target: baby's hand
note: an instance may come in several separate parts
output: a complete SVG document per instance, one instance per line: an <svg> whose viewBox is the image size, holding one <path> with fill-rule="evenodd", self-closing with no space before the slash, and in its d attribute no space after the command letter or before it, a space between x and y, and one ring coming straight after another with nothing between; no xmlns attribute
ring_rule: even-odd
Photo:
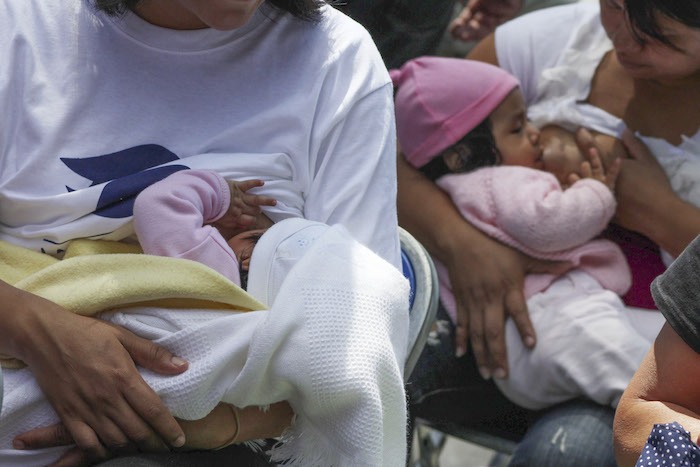
<svg viewBox="0 0 700 467"><path fill-rule="evenodd" d="M567 178L568 186L572 185L583 178L592 178L606 185L610 190L614 192L615 185L619 174L621 161L618 157L609 168L606 174L606 169L602 163L599 151L596 147L591 147L583 153L588 159L581 163L580 174L574 173L569 174Z"/></svg>
<svg viewBox="0 0 700 467"><path fill-rule="evenodd" d="M271 197L247 193L250 189L263 186L264 182L261 180L231 181L227 180L230 190L231 198L229 207L227 212L221 220L225 220L226 226L235 230L245 229L250 226L261 212L260 206L275 206L277 201Z"/></svg>

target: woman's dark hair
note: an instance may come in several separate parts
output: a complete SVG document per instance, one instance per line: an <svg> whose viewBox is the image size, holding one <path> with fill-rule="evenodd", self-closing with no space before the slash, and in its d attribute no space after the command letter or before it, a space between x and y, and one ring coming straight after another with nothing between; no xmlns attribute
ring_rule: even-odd
<svg viewBox="0 0 700 467"><path fill-rule="evenodd" d="M312 21L317 20L322 6L326 3L324 0L266 0L275 7L303 20ZM110 15L122 15L143 0L90 0L96 8Z"/></svg>
<svg viewBox="0 0 700 467"><path fill-rule="evenodd" d="M446 174L456 172L461 173L470 172L482 167L498 165L501 161L500 154L496 146L495 140L492 132L490 119L488 117L456 143L445 150L419 169L426 177L433 181ZM443 155L449 152L454 152L459 156L460 164L460 168L456 171L451 170L445 163Z"/></svg>
<svg viewBox="0 0 700 467"><path fill-rule="evenodd" d="M700 2L692 0L624 0L625 8L633 34L640 43L644 43L650 38L677 50L676 45L667 37L661 29L658 22L660 16L664 16L692 28L700 28Z"/></svg>

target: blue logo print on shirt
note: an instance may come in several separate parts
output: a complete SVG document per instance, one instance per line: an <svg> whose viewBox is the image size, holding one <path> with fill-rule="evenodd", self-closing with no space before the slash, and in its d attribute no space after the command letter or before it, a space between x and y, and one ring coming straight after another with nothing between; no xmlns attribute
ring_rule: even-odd
<svg viewBox="0 0 700 467"><path fill-rule="evenodd" d="M110 218L124 218L133 215L133 207L136 196L144 189L152 184L165 178L173 173L190 168L182 165L157 166L180 159L177 155L162 146L154 144L137 146L113 153L99 156L84 158L61 158L62 162L76 173L92 181L91 186L107 183L101 194L94 212L98 216ZM75 191L70 187L66 186L68 191Z"/></svg>

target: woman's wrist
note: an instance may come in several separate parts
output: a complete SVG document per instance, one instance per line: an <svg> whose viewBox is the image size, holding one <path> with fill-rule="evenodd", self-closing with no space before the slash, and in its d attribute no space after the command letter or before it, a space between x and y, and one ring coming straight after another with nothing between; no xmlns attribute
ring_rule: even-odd
<svg viewBox="0 0 700 467"><path fill-rule="evenodd" d="M451 223L443 229L437 227L434 232L440 232L444 233L435 237L435 251L431 253L441 261L446 263L455 258L461 252L463 252L474 244L478 243L479 239L483 234L472 226L467 221L460 217L457 222Z"/></svg>
<svg viewBox="0 0 700 467"><path fill-rule="evenodd" d="M639 232L648 237L663 249L667 251L674 257L678 256L685 248L700 232L700 210L693 205L682 200L675 196L653 204L643 213L644 221L640 225Z"/></svg>
<svg viewBox="0 0 700 467"><path fill-rule="evenodd" d="M27 302L32 298L30 294L14 287L4 282L0 281L0 316L3 324L0 328L0 353L19 359L24 359L26 351L30 346L33 324L36 319L36 309Z"/></svg>

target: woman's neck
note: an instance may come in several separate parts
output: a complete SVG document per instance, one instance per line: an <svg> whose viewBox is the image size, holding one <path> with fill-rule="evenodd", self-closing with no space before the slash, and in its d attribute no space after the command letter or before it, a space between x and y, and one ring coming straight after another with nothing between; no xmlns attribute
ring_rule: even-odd
<svg viewBox="0 0 700 467"><path fill-rule="evenodd" d="M187 9L178 2L174 2L170 0L146 0L138 3L134 9L134 13L146 21L160 27L178 30L186 30L203 29L208 27L204 22L193 13Z"/></svg>

